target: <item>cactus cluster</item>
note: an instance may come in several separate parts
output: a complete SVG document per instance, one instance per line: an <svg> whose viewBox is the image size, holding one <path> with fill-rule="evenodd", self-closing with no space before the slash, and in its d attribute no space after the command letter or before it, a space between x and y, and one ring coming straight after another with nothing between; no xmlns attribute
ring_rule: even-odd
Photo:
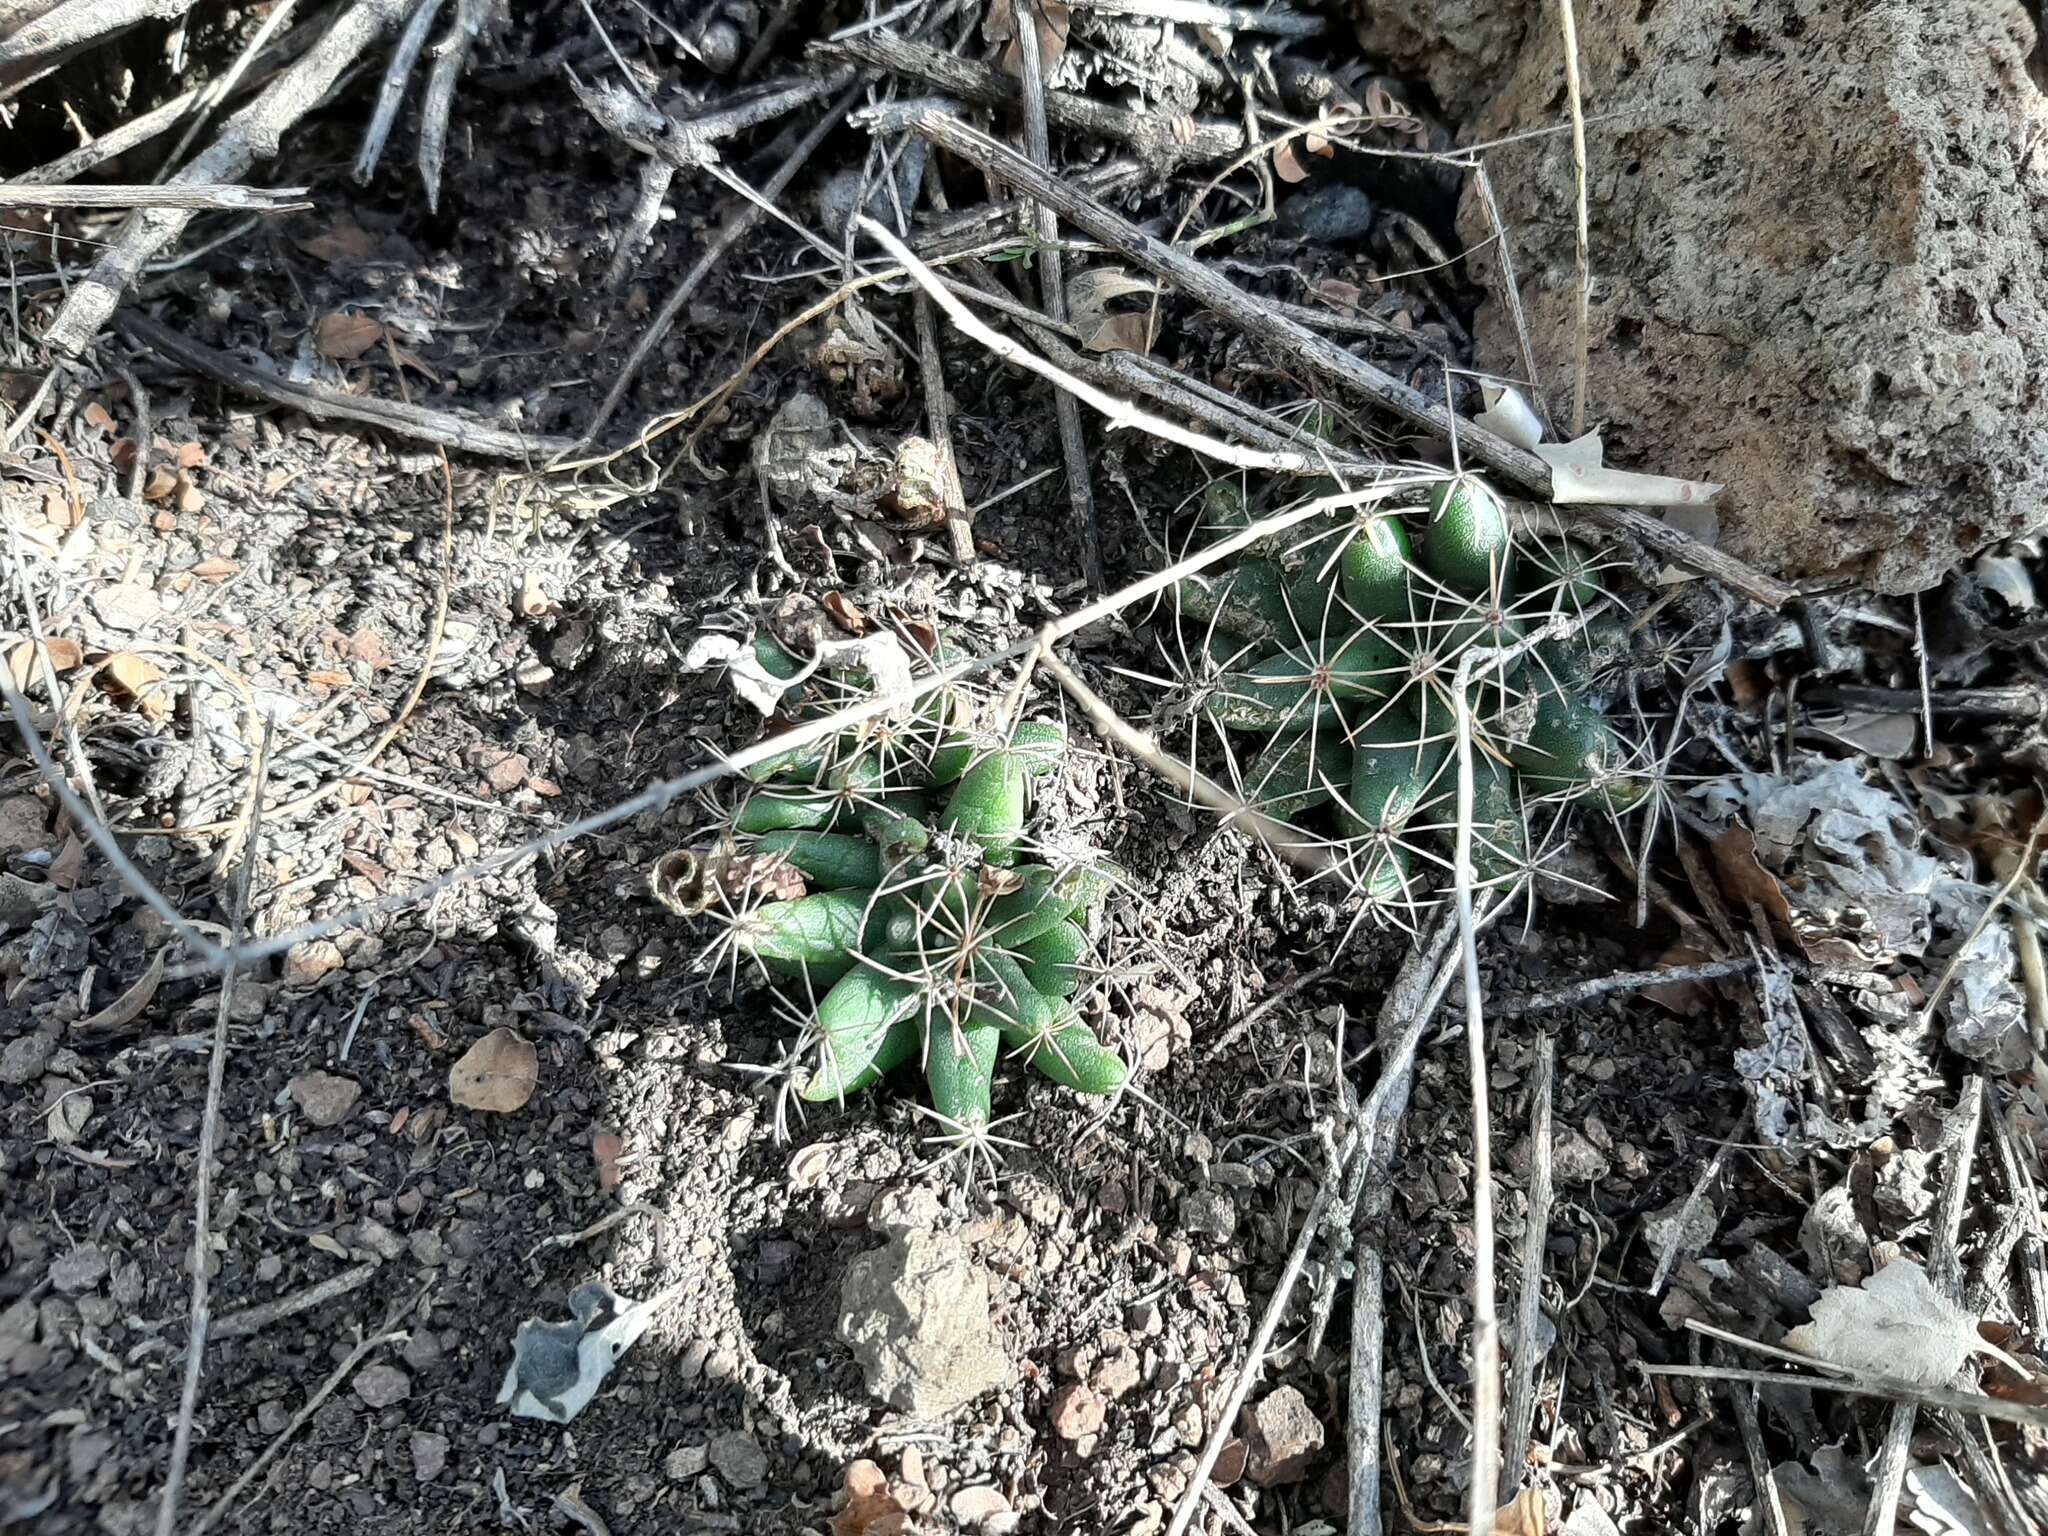
<svg viewBox="0 0 2048 1536"><path fill-rule="evenodd" d="M1473 860L1480 881L1506 882L1541 859L1531 829L1536 808L1593 801L1617 813L1641 802L1650 788L1637 752L1599 710L1601 680L1626 653L1627 633L1601 583L1601 558L1576 540L1519 533L1504 502L1478 477L1459 474L1435 484L1424 506L1402 509L1368 499L1254 543L1229 563L1176 583L1168 597L1179 622L1169 654L1176 659L1172 718L1186 722L1197 764L1228 780L1249 804L1328 846L1369 909L1390 915L1423 903L1448 861L1456 826L1457 681L1467 652L1511 650L1564 615L1571 633L1540 640L1507 665L1487 671L1470 689L1474 773ZM1250 520L1241 490L1226 479L1203 492L1200 538L1238 533Z"/></svg>
<svg viewBox="0 0 2048 1536"><path fill-rule="evenodd" d="M949 1135L972 1140L986 1135L995 1063L1008 1052L1065 1086L1100 1095L1125 1081L1125 1064L1099 1040L1077 1006L1096 975L1088 926L1117 872L1088 853L1047 860L1025 832L1033 785L1062 760L1066 731L1052 722L992 723L990 701L950 686L895 714L876 717L756 766L752 786L709 848L669 855L655 870L655 893L679 911L717 921L721 930L706 957L751 965L798 999L803 1037L791 1086L804 1102L841 1102L902 1064L920 1063L934 1110ZM806 684L794 718L815 718L871 684L862 674L827 672ZM794 660L765 635L754 648L763 668L786 679L797 675Z"/></svg>

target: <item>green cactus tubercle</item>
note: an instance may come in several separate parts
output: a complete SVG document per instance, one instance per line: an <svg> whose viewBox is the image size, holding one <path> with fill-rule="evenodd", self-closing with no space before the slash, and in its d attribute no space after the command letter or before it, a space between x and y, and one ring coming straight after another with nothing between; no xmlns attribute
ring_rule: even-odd
<svg viewBox="0 0 2048 1536"><path fill-rule="evenodd" d="M1034 785L1062 759L1067 737L1058 724L1027 720L1001 732L977 724L975 701L957 690L939 689L888 731L854 726L823 741L771 757L749 773L757 786L735 813L715 849L686 857L698 899L677 910L719 915L731 950L810 1002L808 1073L797 1094L809 1102L839 1102L912 1061L921 1065L933 1107L946 1125L970 1133L987 1126L996 1062L1011 1054L1063 1085L1094 1095L1115 1091L1128 1076L1124 1062L1098 1039L1077 1005L1091 972L1087 926L1117 875L1100 859L1058 866L1034 859L1024 833ZM794 660L764 634L755 646L765 668L787 679L798 672ZM800 719L824 710L816 699L798 707Z"/></svg>
<svg viewBox="0 0 2048 1536"><path fill-rule="evenodd" d="M1336 838L1354 847L1358 886L1376 903L1402 901L1413 888L1409 848L1431 842L1447 853L1454 833L1456 692L1461 658L1516 646L1560 615L1580 627L1486 672L1472 688L1475 864L1482 880L1502 877L1527 866L1529 805L1590 800L1619 812L1642 802L1651 785L1633 772L1630 746L1593 703L1598 680L1626 654L1626 632L1615 617L1586 614L1603 600L1598 556L1576 540L1519 535L1506 507L1481 478L1465 473L1445 479L1412 510L1364 506L1257 541L1233 561L1176 583L1168 605L1214 660L1198 694L1202 716L1232 737L1265 736L1264 746L1229 752L1243 797L1268 815L1299 824L1327 805ZM1201 532L1212 539L1243 529L1253 520L1237 484L1217 480L1202 499ZM1313 482L1310 497L1334 494L1336 482Z"/></svg>

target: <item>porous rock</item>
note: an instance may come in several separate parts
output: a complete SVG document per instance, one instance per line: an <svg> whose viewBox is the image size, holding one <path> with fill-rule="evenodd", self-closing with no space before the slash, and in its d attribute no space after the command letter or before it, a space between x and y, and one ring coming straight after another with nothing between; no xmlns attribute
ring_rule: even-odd
<svg viewBox="0 0 2048 1536"><path fill-rule="evenodd" d="M1716 506L1722 548L1786 578L1850 578L1895 593L1932 585L1959 558L2048 516L2048 200L2038 190L2048 98L2027 65L2037 26L2020 0L1887 1L1846 7L1829 0L1660 0L1657 4L1578 7L1578 44L1587 111L1613 115L1588 131L1592 285L1588 424L1604 424L1610 464L1726 483ZM1488 153L1536 357L1553 406L1569 416L1576 283L1571 136L1551 133ZM1518 62L1488 106L1461 129L1467 143L1564 120L1567 99L1553 8L1530 0L1404 0L1382 7L1418 30L1402 57L1444 44L1450 70L1476 9L1500 14L1473 34L1488 51L1521 21ZM1475 275L1495 297L1480 312L1480 362L1515 373L1521 363L1491 250L1474 259ZM1459 220L1468 245L1490 237L1487 214L1468 186Z"/></svg>
<svg viewBox="0 0 2048 1536"><path fill-rule="evenodd" d="M1259 1487L1272 1487L1303 1480L1316 1453L1324 1443L1324 1430L1300 1390L1284 1385L1244 1411L1243 1428L1248 1447L1247 1476Z"/></svg>
<svg viewBox="0 0 2048 1536"><path fill-rule="evenodd" d="M886 1245L858 1256L849 1264L842 1281L839 1334L864 1369L869 1390L896 1409L924 1418L942 1417L1011 1378L1010 1362L997 1341L989 1315L989 1282L960 1239L950 1235L915 1230L898 1232Z"/></svg>

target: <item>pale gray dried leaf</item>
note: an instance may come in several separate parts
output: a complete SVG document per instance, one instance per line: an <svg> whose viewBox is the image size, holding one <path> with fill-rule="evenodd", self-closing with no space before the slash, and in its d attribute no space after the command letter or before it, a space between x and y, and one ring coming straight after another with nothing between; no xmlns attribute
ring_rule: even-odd
<svg viewBox="0 0 2048 1536"><path fill-rule="evenodd" d="M1785 1347L1858 1375L1879 1376L1927 1388L1946 1387L1974 1352L2010 1359L1978 1334L1976 1315L1941 1294L1919 1262L1900 1258L1870 1277L1861 1287L1835 1286L1822 1293L1811 1309L1812 1321L1790 1331Z"/></svg>
<svg viewBox="0 0 2048 1536"><path fill-rule="evenodd" d="M1860 1536L1870 1500L1870 1480L1862 1465L1839 1446L1823 1446L1810 1456L1811 1467L1795 1462L1782 1463L1773 1468L1788 1519L1809 1536Z"/></svg>
<svg viewBox="0 0 2048 1536"><path fill-rule="evenodd" d="M723 667L727 682L738 696L766 717L776 712L786 685L767 671L758 658L751 640L716 632L703 632L696 637L682 659L683 668L693 671L704 670L714 665Z"/></svg>
<svg viewBox="0 0 2048 1536"><path fill-rule="evenodd" d="M1902 1509L1911 1525L1930 1536L1991 1536L1999 1529L1987 1515L1975 1495L1949 1467L1940 1463L1910 1465L1906 1471Z"/></svg>
<svg viewBox="0 0 2048 1536"><path fill-rule="evenodd" d="M1973 573L1979 585L1995 594L2016 612L2029 612L2039 605L2031 574L2025 562L2011 554L1993 555L1986 554L1976 560Z"/></svg>
<svg viewBox="0 0 2048 1536"><path fill-rule="evenodd" d="M497 1401L517 1416L567 1424L584 1409L627 1349L645 1332L655 1314L676 1292L672 1288L643 1303L618 1294L600 1280L577 1286L567 1298L574 1321L557 1323L531 1317L520 1324L515 1337L514 1358L505 1375Z"/></svg>
<svg viewBox="0 0 2048 1536"><path fill-rule="evenodd" d="M110 1004L76 1027L83 1031L122 1029L139 1017L153 999L163 979L168 952L167 948L159 948L146 972Z"/></svg>
<svg viewBox="0 0 2048 1536"><path fill-rule="evenodd" d="M537 1054L534 1045L508 1027L499 1027L478 1041L451 1067L449 1081L450 1099L461 1107L493 1113L513 1113L526 1106L537 1086Z"/></svg>

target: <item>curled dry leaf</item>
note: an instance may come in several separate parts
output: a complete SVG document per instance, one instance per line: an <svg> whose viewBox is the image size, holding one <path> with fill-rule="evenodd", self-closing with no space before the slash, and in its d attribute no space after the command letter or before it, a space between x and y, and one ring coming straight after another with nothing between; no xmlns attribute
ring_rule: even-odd
<svg viewBox="0 0 2048 1536"><path fill-rule="evenodd" d="M819 602L838 626L850 635L858 637L866 634L870 626L865 614L839 591L831 590L822 595Z"/></svg>
<svg viewBox="0 0 2048 1536"><path fill-rule="evenodd" d="M460 1107L494 1113L512 1114L527 1105L537 1086L537 1052L533 1045L508 1027L500 1027L481 1039L452 1066L449 1079L450 1099Z"/></svg>
<svg viewBox="0 0 2048 1536"><path fill-rule="evenodd" d="M163 686L164 672L145 658L128 650L114 653L97 665L97 674L102 686L117 699L132 706L151 721L160 721L167 715L170 701Z"/></svg>
<svg viewBox="0 0 2048 1536"><path fill-rule="evenodd" d="M8 652L8 666L15 688L24 692L39 679L41 668L32 642L22 640ZM60 675L78 665L82 658L82 649L77 641L64 637L46 638L43 647L52 670Z"/></svg>
<svg viewBox="0 0 2048 1536"><path fill-rule="evenodd" d="M336 361L352 361L361 357L383 339L384 331L380 323L367 315L344 312L332 312L321 317L315 327L315 347L321 356Z"/></svg>
<svg viewBox="0 0 2048 1536"><path fill-rule="evenodd" d="M1148 330L1148 313L1116 313L1109 308L1116 300L1134 295L1154 296L1161 291L1158 284L1117 267L1098 267L1079 272L1069 281L1067 294L1070 318L1086 350L1098 352L1117 350L1148 353L1153 338Z"/></svg>
<svg viewBox="0 0 2048 1536"><path fill-rule="evenodd" d="M116 999L101 1010L74 1027L85 1032L118 1030L125 1027L139 1017L153 999L163 979L168 947L158 949L148 969Z"/></svg>

